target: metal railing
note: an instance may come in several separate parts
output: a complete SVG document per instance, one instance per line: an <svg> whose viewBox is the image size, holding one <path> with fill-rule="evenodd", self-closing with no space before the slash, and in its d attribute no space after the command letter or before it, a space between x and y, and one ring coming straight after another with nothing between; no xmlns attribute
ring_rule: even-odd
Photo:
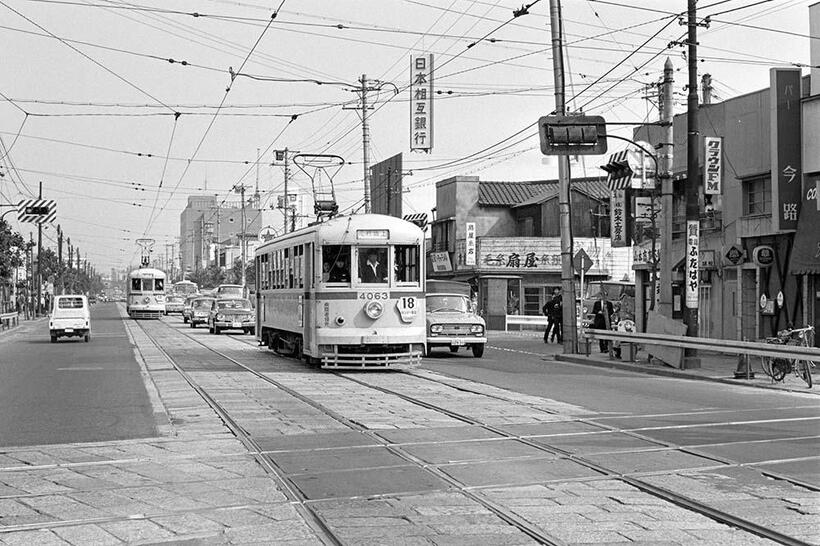
<svg viewBox="0 0 820 546"><path fill-rule="evenodd" d="M659 345L670 347L689 349L696 349L713 352L738 355L749 355L773 358L779 358L820 361L820 349L793 345L780 345L763 342L754 342L695 337L678 336L661 334L635 333L590 329L583 329L581 335L589 341L599 340L616 341L641 345Z"/></svg>

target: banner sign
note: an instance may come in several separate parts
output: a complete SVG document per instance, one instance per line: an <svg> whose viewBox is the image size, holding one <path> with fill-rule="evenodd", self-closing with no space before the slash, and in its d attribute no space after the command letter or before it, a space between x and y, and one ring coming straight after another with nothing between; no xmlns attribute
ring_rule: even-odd
<svg viewBox="0 0 820 546"><path fill-rule="evenodd" d="M448 252L432 252L430 255L432 267L434 272L448 272L453 270Z"/></svg>
<svg viewBox="0 0 820 546"><path fill-rule="evenodd" d="M630 247L629 220L627 197L625 188L611 192L611 197L610 204L611 210L610 219L611 243L613 247Z"/></svg>
<svg viewBox="0 0 820 546"><path fill-rule="evenodd" d="M660 223L661 201L659 197L654 200L654 204L652 197L635 197L635 223L651 224L653 216L658 224Z"/></svg>
<svg viewBox="0 0 820 546"><path fill-rule="evenodd" d="M467 222L465 228L466 232L465 247L465 265L472 266L476 266L476 227L475 223Z"/></svg>
<svg viewBox="0 0 820 546"><path fill-rule="evenodd" d="M410 151L432 152L433 144L433 54L428 54L411 55L410 100L411 113L410 120Z"/></svg>
<svg viewBox="0 0 820 546"><path fill-rule="evenodd" d="M686 284L685 299L686 307L690 309L697 309L699 298L699 220L687 221L686 234Z"/></svg>
<svg viewBox="0 0 820 546"><path fill-rule="evenodd" d="M722 192L722 137L704 137L704 193L708 195L720 195Z"/></svg>
<svg viewBox="0 0 820 546"><path fill-rule="evenodd" d="M802 202L801 142L801 109L800 105L801 71L798 67L770 70L772 95L771 144L771 154L773 227L775 231L797 229L797 222Z"/></svg>

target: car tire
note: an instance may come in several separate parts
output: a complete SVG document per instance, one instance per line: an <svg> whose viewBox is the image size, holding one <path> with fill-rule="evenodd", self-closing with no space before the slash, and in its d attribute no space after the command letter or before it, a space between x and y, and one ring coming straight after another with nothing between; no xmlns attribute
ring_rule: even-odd
<svg viewBox="0 0 820 546"><path fill-rule="evenodd" d="M251 335L255 336L255 328L250 328L249 330L248 328L248 333Z"/></svg>
<svg viewBox="0 0 820 546"><path fill-rule="evenodd" d="M196 324L192 321L190 323L190 328L196 328Z"/></svg>
<svg viewBox="0 0 820 546"><path fill-rule="evenodd" d="M51 335L50 338L50 342L52 343L56 343L58 338L56 335Z"/></svg>
<svg viewBox="0 0 820 546"><path fill-rule="evenodd" d="M184 323L188 323L189 322L188 318L183 316L183 321Z"/></svg>
<svg viewBox="0 0 820 546"><path fill-rule="evenodd" d="M216 335L220 335L221 334L221 330L218 326L214 325L213 329L213 333Z"/></svg>
<svg viewBox="0 0 820 546"><path fill-rule="evenodd" d="M459 349L459 347L457 346L450 346L450 352L455 353L457 353Z"/></svg>
<svg viewBox="0 0 820 546"><path fill-rule="evenodd" d="M86 343L90 342L91 336L91 335L92 334L88 333L84 335L84 340Z"/></svg>
<svg viewBox="0 0 820 546"><path fill-rule="evenodd" d="M471 347L473 356L476 358L480 358L482 357L484 353L485 345L483 344L473 344Z"/></svg>

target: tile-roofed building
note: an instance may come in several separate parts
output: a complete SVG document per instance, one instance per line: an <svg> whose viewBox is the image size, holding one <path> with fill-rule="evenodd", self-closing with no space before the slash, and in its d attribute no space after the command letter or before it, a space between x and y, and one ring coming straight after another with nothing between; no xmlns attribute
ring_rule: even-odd
<svg viewBox="0 0 820 546"><path fill-rule="evenodd" d="M551 198L558 193L558 180L543 180L518 182L504 181L479 181L479 188L478 205L485 207L507 207L519 205L525 202L538 203L541 197ZM609 195L605 177L589 177L572 180L572 187L581 191L590 197L601 200L608 199Z"/></svg>

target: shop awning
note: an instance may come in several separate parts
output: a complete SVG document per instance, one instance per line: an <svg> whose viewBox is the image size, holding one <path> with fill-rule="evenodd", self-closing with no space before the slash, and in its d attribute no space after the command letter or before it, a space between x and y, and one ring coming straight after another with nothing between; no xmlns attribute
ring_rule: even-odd
<svg viewBox="0 0 820 546"><path fill-rule="evenodd" d="M820 225L820 211L815 200L804 199L801 207L796 234L793 242L789 267L789 272L796 275L815 274L820 274L820 229L816 226Z"/></svg>

